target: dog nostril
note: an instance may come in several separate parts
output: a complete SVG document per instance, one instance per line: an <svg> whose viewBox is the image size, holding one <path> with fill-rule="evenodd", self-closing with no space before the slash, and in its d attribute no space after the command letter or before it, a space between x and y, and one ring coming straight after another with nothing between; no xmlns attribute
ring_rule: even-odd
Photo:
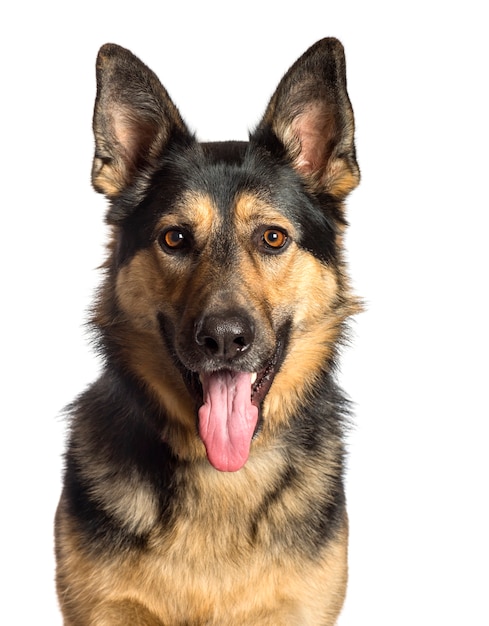
<svg viewBox="0 0 489 626"><path fill-rule="evenodd" d="M211 337L205 337L201 344L198 340L199 345L203 345L209 354L220 356L233 356L233 352L239 353L244 351L247 349L248 345L244 337L237 337L233 339L232 337L228 340L225 336L218 338L218 340Z"/></svg>
<svg viewBox="0 0 489 626"><path fill-rule="evenodd" d="M219 346L217 342L218 341L216 341L210 337L205 337L202 344L209 352L214 354L218 352L219 350ZM199 343L199 341L196 342Z"/></svg>
<svg viewBox="0 0 489 626"><path fill-rule="evenodd" d="M254 332L252 323L247 317L235 314L233 315L211 315L201 318L196 324L194 337L196 342L205 354L209 356L227 359L228 360L238 356L249 348L254 338Z"/></svg>
<svg viewBox="0 0 489 626"><path fill-rule="evenodd" d="M246 349L247 347L247 342L245 338L243 337L236 337L234 340L234 342L239 350L242 351Z"/></svg>

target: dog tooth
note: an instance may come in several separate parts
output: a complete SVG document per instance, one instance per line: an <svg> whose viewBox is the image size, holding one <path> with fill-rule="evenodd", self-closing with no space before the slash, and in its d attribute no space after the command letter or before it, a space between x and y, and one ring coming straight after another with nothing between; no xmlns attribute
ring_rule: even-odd
<svg viewBox="0 0 489 626"><path fill-rule="evenodd" d="M252 373L251 378L251 384L253 385L257 379L257 373Z"/></svg>

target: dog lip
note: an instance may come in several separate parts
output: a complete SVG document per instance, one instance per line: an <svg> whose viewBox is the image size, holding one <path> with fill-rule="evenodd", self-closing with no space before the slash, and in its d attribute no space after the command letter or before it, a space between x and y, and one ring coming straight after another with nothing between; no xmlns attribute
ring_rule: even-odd
<svg viewBox="0 0 489 626"><path fill-rule="evenodd" d="M257 373L255 379L252 378L252 403L259 408L266 396L271 386L280 366L283 355L283 342L278 340L274 354L267 364L261 371Z"/></svg>
<svg viewBox="0 0 489 626"><path fill-rule="evenodd" d="M278 339L275 351L264 367L260 370L251 372L251 402L260 409L261 404L265 398L272 384L279 367L283 353L283 342ZM194 381L198 381L199 393L202 394L202 371L192 372ZM223 370L233 371L233 368L228 367L224 367L218 370L213 371L225 371Z"/></svg>

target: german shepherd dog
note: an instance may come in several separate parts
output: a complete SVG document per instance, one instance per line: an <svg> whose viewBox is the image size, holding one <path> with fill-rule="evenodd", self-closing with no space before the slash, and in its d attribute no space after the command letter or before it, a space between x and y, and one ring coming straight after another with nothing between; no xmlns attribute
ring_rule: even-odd
<svg viewBox="0 0 489 626"><path fill-rule="evenodd" d="M336 39L323 39L311 47L286 73L248 142L198 143L154 73L129 51L111 43L101 47L97 62L97 94L94 113L95 154L92 174L94 188L110 199L107 220L111 234L103 284L98 292L91 321L103 359L102 375L70 406L70 433L65 462L64 487L56 517L57 588L65 626L324 626L334 624L343 603L347 579L347 519L343 484L346 401L335 382L334 369L348 317L361 309L351 291L342 252L345 197L360 181L355 153L353 113L347 93L343 47Z"/></svg>

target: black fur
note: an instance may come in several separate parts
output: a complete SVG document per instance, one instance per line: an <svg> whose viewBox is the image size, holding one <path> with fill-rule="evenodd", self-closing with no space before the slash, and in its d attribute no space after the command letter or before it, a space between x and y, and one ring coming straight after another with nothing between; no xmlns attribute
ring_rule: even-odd
<svg viewBox="0 0 489 626"><path fill-rule="evenodd" d="M95 189L105 194L110 203L106 219L112 233L103 284L99 290L91 322L103 366L101 376L69 407L70 427L62 494L56 521L59 596L67 626L203 624L239 626L289 624L332 626L340 609L346 586L347 519L344 492L344 437L349 405L334 381L334 365L347 318L359 310L358 300L351 295L341 252L345 196L360 180L353 142L353 113L348 99L342 46L334 39L325 39L308 50L282 79L249 142L198 143L154 73L128 51L109 43L101 49L97 63L97 95L94 115L95 151L92 178ZM324 589L324 600L310 589Z"/></svg>
<svg viewBox="0 0 489 626"><path fill-rule="evenodd" d="M233 200L243 191L251 192L282 208L286 216L297 225L300 235L296 243L326 263L335 263L337 258L335 248L336 222L343 222L340 202L329 194L310 192L286 158L279 159L252 138L250 142L230 142L199 144L185 142L183 149L180 142L170 144L160 165L153 175L148 192L142 201L134 205L130 190L121 197L113 200L107 221L121 226L118 241L118 265L125 263L139 250L149 246L153 242L155 225L161 217L185 191L202 192L210 195L226 220L232 220ZM232 229L234 225L225 222L225 228ZM282 145L279 155L285 150ZM230 252L224 249L223 256Z"/></svg>

